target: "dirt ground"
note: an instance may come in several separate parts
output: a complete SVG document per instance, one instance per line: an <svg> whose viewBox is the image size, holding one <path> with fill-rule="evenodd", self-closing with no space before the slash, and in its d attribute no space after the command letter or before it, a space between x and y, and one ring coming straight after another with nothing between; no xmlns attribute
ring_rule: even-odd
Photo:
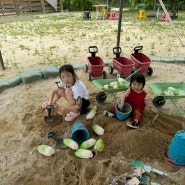
<svg viewBox="0 0 185 185"><path fill-rule="evenodd" d="M55 112L54 121L51 123L44 122L44 113L41 107L42 102L48 98L50 89L54 86L54 82L58 80L58 77L37 81L28 85L23 84L6 90L1 93L1 110L3 110L1 117L1 161L1 180L2 184L59 184L109 184L111 180L128 172L131 168L130 163L134 161L141 160L146 164L168 173L168 177L164 177L156 174L149 173L151 181L166 185L168 184L181 185L184 174L184 169L176 168L171 166L164 162L164 157L168 149L170 143L177 131L184 129L184 125L185 121L184 116L179 115L173 105L167 101L166 105L159 109L151 111L146 110L143 118L143 122L141 128L134 130L126 128L126 121L120 121L115 118L107 117L103 115L103 110L109 110L116 104L110 94L104 104L98 104L96 101L96 95L99 91L92 83L87 80L86 74L84 74L83 69L77 69L77 73L80 79L84 81L88 88L91 102L91 107L97 103L98 109L97 114L93 120L86 120L85 115L82 115L72 122L67 122ZM105 141L105 149L102 153L97 152L94 158L90 159L79 159L74 155L74 151L70 148L62 149L56 146L54 140L46 138L49 131L54 131L59 137L69 137L72 126L77 121L84 123L90 134L90 138L98 139L101 138ZM50 157L44 156L37 152L36 147L41 144L45 144L55 148L55 154ZM157 70L159 63L152 63L157 78L151 79L147 82L146 90L152 99L153 95L149 86L149 83L162 80L160 76L160 71ZM105 134L100 137L95 135L92 131L92 123L98 124L104 128ZM181 71L183 66L175 64L168 64L167 71L176 68ZM160 115L152 126L148 125L147 121L153 119L157 112ZM181 107L183 99L181 99L176 103ZM60 100L62 105L66 105L64 101Z"/></svg>
<svg viewBox="0 0 185 185"><path fill-rule="evenodd" d="M59 81L59 77L51 77L47 80L41 79L28 84L21 84L5 90L0 93L1 114L0 119L0 138L1 142L0 149L1 150L0 161L1 166L0 171L0 179L2 185L82 185L107 185L124 174L132 170L131 163L134 161L142 161L147 165L167 173L169 176L162 176L152 172L147 174L151 182L155 182L164 185L185 185L185 173L184 168L177 168L167 164L164 160L165 155L167 155L168 148L173 138L177 131L185 129L185 116L177 111L175 107L169 99L166 101L165 105L160 108L154 108L151 110L145 110L141 127L138 129L129 129L126 125L127 120L121 121L103 115L103 110L110 110L116 103L112 96L108 94L106 101L102 104L97 103L96 96L99 91L87 77L89 73L85 73L83 68L78 68L76 72L79 78L84 82L88 89L91 103L90 108L97 104L97 115L91 120L86 120L86 115L81 115L75 120L71 122L66 122L63 117L57 114L57 108L54 113L54 121L50 123L43 122L45 113L40 105L49 97L51 90L55 85L54 81ZM103 152L96 152L95 156L91 159L80 159L74 156L74 150L68 148L62 149L55 144L54 140L48 138L47 134L52 131L62 138L70 137L72 125L78 121L84 123L90 134L90 138L98 139L102 138L105 143L105 147ZM179 83L185 81L184 72L185 65L182 63L174 63L156 62L154 61L150 64L154 72L151 78L146 75L147 83L145 88L151 102L155 96L150 86L152 82L174 82ZM36 149L41 144L49 145L55 149L55 154L50 157L47 157L39 153ZM103 127L105 132L102 136L98 136L93 133L92 127L93 122ZM5 71L1 79L5 80L17 74L17 68L14 72L12 68ZM176 104L184 111L185 107L183 97L175 100ZM18 54L21 59L18 65L19 71L23 62L22 69L26 69L26 64L22 61L23 57L19 51ZM148 121L154 118L157 113L160 114L153 125L147 125ZM27 64L35 68L39 68L35 61ZM59 102L61 106L65 106L66 102L62 98ZM108 74L108 78L116 78L115 71L112 75ZM120 97L122 92L118 92L115 97ZM108 65L104 68L108 72ZM176 55L181 56L177 51ZM73 59L69 63L73 64ZM84 61L86 60L84 53Z"/></svg>

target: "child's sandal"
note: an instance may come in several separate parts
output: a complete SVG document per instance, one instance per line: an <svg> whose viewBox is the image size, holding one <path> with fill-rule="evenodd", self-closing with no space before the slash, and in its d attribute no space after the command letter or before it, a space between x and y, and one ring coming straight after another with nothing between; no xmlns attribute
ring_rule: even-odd
<svg viewBox="0 0 185 185"><path fill-rule="evenodd" d="M127 126L128 126L135 129L138 128L139 128L139 121L138 123L133 120L131 122L127 122Z"/></svg>
<svg viewBox="0 0 185 185"><path fill-rule="evenodd" d="M78 117L80 114L80 112L76 113L77 112L72 112L72 111L68 114L67 115L65 118L66 121L71 121Z"/></svg>

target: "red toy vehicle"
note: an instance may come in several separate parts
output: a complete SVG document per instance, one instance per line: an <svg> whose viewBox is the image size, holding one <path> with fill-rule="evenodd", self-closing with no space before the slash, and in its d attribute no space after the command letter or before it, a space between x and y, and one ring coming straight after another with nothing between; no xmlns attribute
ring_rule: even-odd
<svg viewBox="0 0 185 185"><path fill-rule="evenodd" d="M103 79L106 79L107 77L107 73L104 71L103 71L105 64L101 57L96 56L97 51L98 53L98 48L95 46L89 46L89 53L91 53L91 57L86 58L88 59L88 64L89 65L85 64L85 72L88 72L89 69L89 73L88 80L91 81L92 79L92 77L98 77L103 76Z"/></svg>
<svg viewBox="0 0 185 185"><path fill-rule="evenodd" d="M113 49L113 53L116 54L116 58L113 58L113 62L112 64L114 65L110 66L109 67L109 73L112 74L114 69L116 69L118 71L117 76L119 78L125 78L129 76L132 72L133 71L134 63L132 61L125 57L120 57L121 52L122 54L122 49L119 47L114 47Z"/></svg>
<svg viewBox="0 0 185 185"><path fill-rule="evenodd" d="M135 63L135 67L136 69L140 69L141 74L142 73L147 73L150 77L153 73L153 69L150 66L151 61L149 57L148 57L142 53L139 53L139 50L142 50L143 46L136 46L134 49L134 53L131 54L130 59L131 61Z"/></svg>

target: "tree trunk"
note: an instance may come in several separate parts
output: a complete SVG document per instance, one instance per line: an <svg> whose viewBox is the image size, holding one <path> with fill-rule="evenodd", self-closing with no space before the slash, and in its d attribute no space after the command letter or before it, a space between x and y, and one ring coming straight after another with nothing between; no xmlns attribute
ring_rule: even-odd
<svg viewBox="0 0 185 185"><path fill-rule="evenodd" d="M2 56L1 51L0 49L0 61L1 67L4 71L5 69L5 68Z"/></svg>
<svg viewBox="0 0 185 185"><path fill-rule="evenodd" d="M59 0L60 7L60 11L63 12L63 4L62 0Z"/></svg>

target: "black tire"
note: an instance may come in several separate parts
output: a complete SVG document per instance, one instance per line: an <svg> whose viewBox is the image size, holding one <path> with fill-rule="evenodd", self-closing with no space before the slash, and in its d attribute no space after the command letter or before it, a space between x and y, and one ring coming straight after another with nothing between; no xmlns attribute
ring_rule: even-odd
<svg viewBox="0 0 185 185"><path fill-rule="evenodd" d="M91 81L92 79L92 74L90 72L88 75L88 80Z"/></svg>
<svg viewBox="0 0 185 185"><path fill-rule="evenodd" d="M84 69L87 74L88 69L88 65L86 63Z"/></svg>
<svg viewBox="0 0 185 185"><path fill-rule="evenodd" d="M132 70L131 73L132 74L136 71L134 70Z"/></svg>
<svg viewBox="0 0 185 185"><path fill-rule="evenodd" d="M103 75L103 79L106 79L107 78L107 74L104 70L102 74Z"/></svg>
<svg viewBox="0 0 185 185"><path fill-rule="evenodd" d="M113 72L113 67L111 66L108 67L109 73L110 74L114 73Z"/></svg>
<svg viewBox="0 0 185 185"><path fill-rule="evenodd" d="M101 92L96 95L96 99L98 103L103 103L107 98L107 94L105 92Z"/></svg>
<svg viewBox="0 0 185 185"><path fill-rule="evenodd" d="M153 69L150 67L149 66L147 74L150 76L153 74Z"/></svg>
<svg viewBox="0 0 185 185"><path fill-rule="evenodd" d="M158 96L154 98L153 101L153 105L156 107L162 107L164 105L166 101L164 97L162 96Z"/></svg>
<svg viewBox="0 0 185 185"><path fill-rule="evenodd" d="M117 73L117 78L123 78L123 74L121 73Z"/></svg>

